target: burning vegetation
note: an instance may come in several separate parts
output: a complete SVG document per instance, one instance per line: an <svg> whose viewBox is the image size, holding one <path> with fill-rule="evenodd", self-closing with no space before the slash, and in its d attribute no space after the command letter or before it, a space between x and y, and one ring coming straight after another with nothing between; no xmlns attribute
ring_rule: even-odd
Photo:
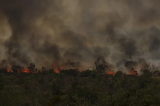
<svg viewBox="0 0 160 106"><path fill-rule="evenodd" d="M46 105L52 106L56 105L61 106L130 106L159 106L160 103L159 98L160 80L159 82L160 68L159 64L160 62L160 21L160 0L134 0L0 0L0 106L48 106ZM91 68L87 69L92 63L94 64Z"/></svg>
<svg viewBox="0 0 160 106"><path fill-rule="evenodd" d="M152 104L156 105L160 103L158 99L157 100L159 94L152 89L160 89L160 78L159 80L160 71L152 71L147 69L141 70L143 74L138 74L134 67L127 71L130 72L127 74L121 71L114 72L112 68L107 62L105 62L103 57L99 57L102 59L97 59L94 66L93 70L86 70L82 71L78 69L65 69L65 67L60 66L49 70L43 66L41 70L36 69L34 64L29 64L27 68L20 67L15 65L10 68L0 68L0 103L2 106L9 105L15 106L19 105L26 106L24 105L31 106L37 104L52 106L57 105L64 106L66 105L73 106L73 104L76 106L84 105L91 106L95 105L95 106L99 105L108 106L113 106L117 105L119 106L136 105L138 104L142 106L146 103L147 104ZM133 102L133 98L137 100ZM102 60L102 62L96 62L98 61ZM108 71L109 68L112 71ZM148 95L152 97L150 99ZM126 69L130 68L128 66ZM138 98L140 97L144 100ZM149 98L149 103L148 101Z"/></svg>
<svg viewBox="0 0 160 106"><path fill-rule="evenodd" d="M48 69L42 66L41 70L37 69L33 63L30 64L25 68L21 66L14 65L7 69L7 65L3 65L0 69L0 103L4 106L4 104L8 104L7 106L11 104L20 105L24 105L31 106L35 104L42 104L45 106L46 104L50 106L57 105L65 106L66 105L73 106L73 104L78 105L85 105L90 106L97 105L112 106L119 105L123 106L127 104L137 104L137 103L142 105L147 102L141 101L138 96L145 98L146 94L148 99L148 95L155 94L151 96L154 97L156 93L152 92L154 88L155 89L159 89L158 83L160 86L159 79L160 71L155 68L149 64L145 67L141 64L143 67L138 72L136 69L139 65L139 63L134 61L125 61L124 66L128 73L121 71L114 71L114 66L105 61L105 58L101 56L96 60L94 65L91 70L86 70L82 71L79 69L75 69L72 67L69 69L66 68L64 64L60 65L54 64L54 69ZM132 98L138 99L134 103ZM22 100L22 98L27 98L27 101ZM155 102L156 99L149 98ZM9 102L13 100L18 102ZM5 92L9 92L7 96ZM14 93L15 94L13 99L12 97ZM125 100L122 100L122 95ZM153 87L153 89L147 87ZM150 104L154 102L149 102ZM147 92L151 92L151 94ZM2 97L8 97L6 98Z"/></svg>
<svg viewBox="0 0 160 106"><path fill-rule="evenodd" d="M122 73L125 74L133 75L138 76L140 76L142 73L143 75L142 70L149 70L153 73L157 74L158 77L159 73L158 75L157 73L158 67L153 66L155 65L147 64L146 62L140 63L133 61L126 61L125 63L124 61L124 66L126 71L128 72L126 73L123 70ZM47 68L43 67L42 66L41 70L36 68L36 67L33 63L29 64L26 68L16 65L13 65L11 68L3 63L3 65L1 65L1 70L2 68L4 72L5 71L9 73L30 73L34 74L38 72L43 72L48 71ZM114 70L114 66L105 61L104 57L102 56L98 58L97 59L95 62L94 67L93 65L92 70L96 70L98 73L103 74L108 74L114 76L116 72L116 70ZM80 69L78 69L73 66L78 63L70 62L69 62L64 64L63 63L63 67L62 65L58 66L57 64L54 64L53 71L58 74L59 73L60 73L65 70L66 70L66 71L71 69L76 70L80 71L78 72L84 72ZM139 68L139 74L138 71L136 69L137 68ZM72 68L67 68L70 67Z"/></svg>

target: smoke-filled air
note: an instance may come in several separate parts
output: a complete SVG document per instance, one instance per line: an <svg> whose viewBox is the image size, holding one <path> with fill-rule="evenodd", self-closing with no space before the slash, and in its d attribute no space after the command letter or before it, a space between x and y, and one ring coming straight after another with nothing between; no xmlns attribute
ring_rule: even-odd
<svg viewBox="0 0 160 106"><path fill-rule="evenodd" d="M85 69L91 66L99 56L104 56L105 60L110 64L116 67L116 71L124 67L124 61L137 61L135 62L145 61L150 62L154 64L159 65L160 61L160 19L160 0L0 0L0 62L9 65L19 65L26 66L30 63L34 63L38 67L44 66L49 68L54 66L54 64L66 64L69 62L73 62L75 66L80 68Z"/></svg>

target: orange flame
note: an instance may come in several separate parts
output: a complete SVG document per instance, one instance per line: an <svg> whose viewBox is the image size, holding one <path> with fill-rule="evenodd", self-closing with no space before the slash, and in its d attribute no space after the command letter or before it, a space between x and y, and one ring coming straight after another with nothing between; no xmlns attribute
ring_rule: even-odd
<svg viewBox="0 0 160 106"><path fill-rule="evenodd" d="M55 73L60 73L59 68L56 68Z"/></svg>
<svg viewBox="0 0 160 106"><path fill-rule="evenodd" d="M9 68L7 68L7 72L14 72Z"/></svg>
<svg viewBox="0 0 160 106"><path fill-rule="evenodd" d="M107 72L110 74L108 75L113 75L114 77L115 73L111 71Z"/></svg>
<svg viewBox="0 0 160 106"><path fill-rule="evenodd" d="M63 68L63 66L61 66L55 69L55 73L60 73L60 70L64 69Z"/></svg>
<svg viewBox="0 0 160 106"><path fill-rule="evenodd" d="M130 72L130 75L137 75L137 72L134 68L134 70Z"/></svg>
<svg viewBox="0 0 160 106"><path fill-rule="evenodd" d="M22 72L26 73L30 73L30 72L29 68L27 68Z"/></svg>

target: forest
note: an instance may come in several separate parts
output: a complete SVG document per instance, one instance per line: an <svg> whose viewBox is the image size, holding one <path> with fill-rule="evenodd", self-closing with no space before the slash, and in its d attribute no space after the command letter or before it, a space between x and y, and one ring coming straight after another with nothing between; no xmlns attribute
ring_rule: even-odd
<svg viewBox="0 0 160 106"><path fill-rule="evenodd" d="M25 73L9 72L5 69L1 68L0 71L0 106L158 106L160 103L160 84L159 71L152 72L146 69L142 70L142 75L130 74L132 75L122 73L121 71L118 71L114 74L103 74L96 70L87 70L80 72L79 70L73 69L65 70L61 70L60 73L56 73L53 69L42 71L38 71L35 73Z"/></svg>

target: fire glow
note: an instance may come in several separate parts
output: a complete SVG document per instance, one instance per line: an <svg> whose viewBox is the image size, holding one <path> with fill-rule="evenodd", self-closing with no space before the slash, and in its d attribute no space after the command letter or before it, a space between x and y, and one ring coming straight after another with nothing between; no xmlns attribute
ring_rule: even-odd
<svg viewBox="0 0 160 106"><path fill-rule="evenodd" d="M22 72L27 73L31 73L33 72L28 69L30 68L27 68Z"/></svg>
<svg viewBox="0 0 160 106"><path fill-rule="evenodd" d="M22 69L17 72L19 73L36 73L38 72L34 72L27 67L26 69ZM54 70L55 73L60 73L60 71L64 69L63 66L62 66L55 68L55 72ZM139 76L137 73L137 71L135 69L128 74L133 75L138 75ZM12 69L11 68L7 68L7 72L9 73L13 73ZM113 75L114 77L115 73L111 71L110 71L108 73L109 75ZM79 70L79 72L82 72L82 70Z"/></svg>
<svg viewBox="0 0 160 106"><path fill-rule="evenodd" d="M12 70L12 68L6 68L8 73L15 73L13 72L22 73L37 73L37 71L33 70L31 69L33 68L28 67L24 69L22 68L18 68L16 69L17 71ZM54 67L54 72L58 74L59 72L60 74L62 70L66 70L63 66L59 66L55 64L54 65L55 69ZM133 70L128 74L131 75L139 76L136 70L135 69L131 69ZM107 74L114 76L115 76L115 72L112 71L108 71ZM84 72L81 70L79 70L79 72ZM46 69L46 71L47 71L47 70Z"/></svg>
<svg viewBox="0 0 160 106"><path fill-rule="evenodd" d="M9 68L7 68L7 72L14 72Z"/></svg>
<svg viewBox="0 0 160 106"><path fill-rule="evenodd" d="M137 71L135 69L131 71L130 74L131 75L137 75Z"/></svg>
<svg viewBox="0 0 160 106"><path fill-rule="evenodd" d="M18 73L36 73L38 72L34 72L28 68L24 69L18 70ZM7 72L9 73L13 73L12 69L11 68L7 68Z"/></svg>
<svg viewBox="0 0 160 106"><path fill-rule="evenodd" d="M111 71L107 72L110 74L108 75L113 75L114 77L115 73Z"/></svg>

